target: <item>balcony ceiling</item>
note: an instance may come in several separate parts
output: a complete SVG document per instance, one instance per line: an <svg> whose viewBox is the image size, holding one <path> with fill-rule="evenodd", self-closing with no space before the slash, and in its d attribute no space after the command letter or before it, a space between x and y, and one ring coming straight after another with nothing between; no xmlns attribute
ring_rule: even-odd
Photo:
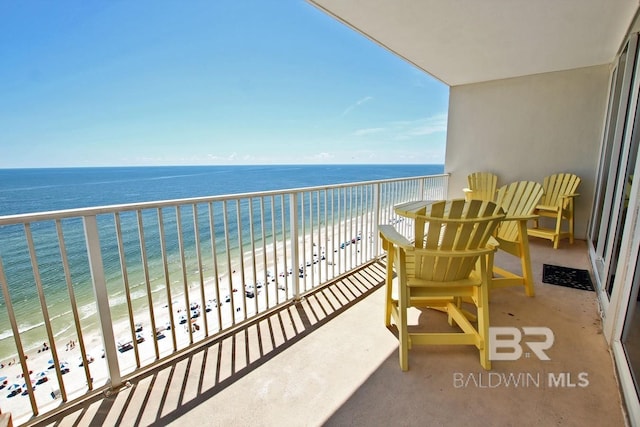
<svg viewBox="0 0 640 427"><path fill-rule="evenodd" d="M451 0L307 0L322 10L450 86L612 63L638 8L638 0Z"/></svg>

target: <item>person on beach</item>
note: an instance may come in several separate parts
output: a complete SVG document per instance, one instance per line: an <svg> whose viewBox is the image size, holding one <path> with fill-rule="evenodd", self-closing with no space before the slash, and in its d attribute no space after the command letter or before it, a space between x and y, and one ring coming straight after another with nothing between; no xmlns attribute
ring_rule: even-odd
<svg viewBox="0 0 640 427"><path fill-rule="evenodd" d="M36 351L39 353L44 352L48 350L49 348L46 342L44 342L41 348Z"/></svg>

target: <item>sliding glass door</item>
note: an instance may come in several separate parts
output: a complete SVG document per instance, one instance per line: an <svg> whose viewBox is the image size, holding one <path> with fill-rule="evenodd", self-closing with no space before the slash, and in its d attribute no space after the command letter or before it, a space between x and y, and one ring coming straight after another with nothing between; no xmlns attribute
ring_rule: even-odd
<svg viewBox="0 0 640 427"><path fill-rule="evenodd" d="M633 180L640 135L636 125L638 116L638 90L639 78L637 69L638 45L638 35L634 34L628 41L618 60L612 76L611 91L603 144L598 175L598 182L592 220L590 227L590 248L601 300L606 311L616 283L616 274L617 260L620 254L623 227L626 219L629 202L629 194Z"/></svg>
<svg viewBox="0 0 640 427"><path fill-rule="evenodd" d="M627 409L632 419L640 419L640 403L637 398L640 387L640 305L637 300L640 286L640 183L635 170L640 170L638 151L640 144L640 62L638 58L638 34L630 37L617 62L612 75L610 98L599 167L593 213L589 231L589 248L604 316L603 327L605 336L612 348Z"/></svg>
<svg viewBox="0 0 640 427"><path fill-rule="evenodd" d="M636 179L629 191L627 218L625 222L622 242L620 246L620 257L617 262L616 283L612 293L604 324L605 334L609 336L611 345L626 406L630 419L640 421L640 401L638 397L640 393L640 303L639 299L640 283L640 223L639 219L640 205L640 180ZM636 170L640 168L636 161Z"/></svg>
<svg viewBox="0 0 640 427"><path fill-rule="evenodd" d="M638 293L640 286L640 259L637 258L635 266L633 278L633 284L631 288L630 296L622 332L621 343L625 353L626 362L629 367L630 374L636 393L640 395L640 303L638 300Z"/></svg>

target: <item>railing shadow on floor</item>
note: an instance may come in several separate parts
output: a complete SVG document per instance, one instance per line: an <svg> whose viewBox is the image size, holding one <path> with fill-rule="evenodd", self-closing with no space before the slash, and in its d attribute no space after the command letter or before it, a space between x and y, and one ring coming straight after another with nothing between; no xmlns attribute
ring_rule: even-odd
<svg viewBox="0 0 640 427"><path fill-rule="evenodd" d="M280 307L267 315L243 325L184 354L179 355L129 379L130 386L110 395L98 393L88 397L72 407L27 421L26 425L106 425L110 424L147 425L163 426L175 420L281 354L289 348L384 285L385 265L374 261L306 295L299 301Z"/></svg>

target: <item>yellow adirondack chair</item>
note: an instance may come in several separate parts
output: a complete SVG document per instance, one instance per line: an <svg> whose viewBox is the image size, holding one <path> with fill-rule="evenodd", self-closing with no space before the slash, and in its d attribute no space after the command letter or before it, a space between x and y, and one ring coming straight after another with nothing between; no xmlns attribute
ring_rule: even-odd
<svg viewBox="0 0 640 427"><path fill-rule="evenodd" d="M576 190L580 183L581 179L576 175L567 173L560 173L545 177L543 183L544 195L533 213L539 216L553 218L555 223L553 228L544 228L540 226L539 220L535 220L532 228L529 229L529 235L552 240L554 249L558 248L559 240L568 237L571 245L574 241L574 198L579 195ZM562 230L562 221L564 218L568 224L568 230Z"/></svg>
<svg viewBox="0 0 640 427"><path fill-rule="evenodd" d="M497 192L496 204L504 210L506 217L497 228L494 236L499 244L498 249L506 252L520 259L521 275L506 270L494 264L493 268L494 276L492 283L492 288L523 285L527 296L534 296L534 285L530 258L527 228L528 221L538 218L533 213L543 194L543 188L539 183L528 181L518 181L502 187Z"/></svg>
<svg viewBox="0 0 640 427"><path fill-rule="evenodd" d="M463 189L466 200L478 200L493 201L495 200L498 176L489 172L475 172L468 175L468 188Z"/></svg>
<svg viewBox="0 0 640 427"><path fill-rule="evenodd" d="M495 247L488 243L497 225L505 217L502 211L495 203L476 200L467 201L461 200L442 201L431 204L417 222L425 225L420 239L413 244L390 225L382 225L378 227L384 249L387 253L385 323L389 328L392 317L398 327L400 368L404 371L408 370L408 350L414 345L442 344L473 345L479 349L481 365L486 369L490 369L488 336L489 320L488 295ZM411 306L438 308L447 313L449 324L458 326L462 332L440 333L408 330L407 311ZM464 297L477 307L477 316L462 310L461 301ZM394 268L397 275L397 298L393 299L393 288ZM477 328L470 322L477 320Z"/></svg>

